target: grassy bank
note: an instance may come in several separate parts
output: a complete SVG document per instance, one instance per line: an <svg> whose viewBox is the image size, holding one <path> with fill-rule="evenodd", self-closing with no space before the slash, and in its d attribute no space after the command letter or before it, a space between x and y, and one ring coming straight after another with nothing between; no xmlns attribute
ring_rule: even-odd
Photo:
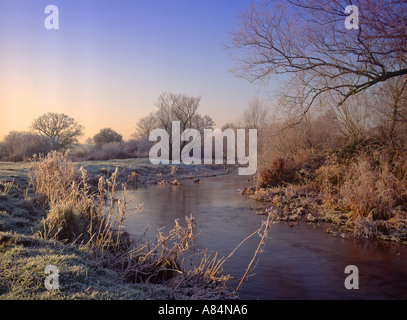
<svg viewBox="0 0 407 320"><path fill-rule="evenodd" d="M176 221L172 230L167 234L158 233L156 243L136 241L123 229L123 221L126 217L126 199L114 196L116 190L153 184L182 183L182 179L224 174L223 168L200 166L151 166L147 160L131 159L112 161L72 163L61 155L55 154L31 163L0 163L0 299L213 299L236 298L226 288L227 276L223 275L220 268L214 267L217 261L205 255L203 264L187 271L182 268L181 257L193 247L194 222L192 217L186 219L185 223ZM45 270L48 265L56 265L59 270L59 290L46 290L44 283L46 277Z"/></svg>
<svg viewBox="0 0 407 320"><path fill-rule="evenodd" d="M375 239L402 243L407 245L407 154L402 152L392 152L387 149L377 149L360 151L347 148L337 148L330 152L322 153L311 150L305 150L289 157L278 157L259 170L255 186L240 191L253 199L270 203L271 207L264 212L270 213L274 221L306 221L310 223L329 223L326 231L336 236Z"/></svg>

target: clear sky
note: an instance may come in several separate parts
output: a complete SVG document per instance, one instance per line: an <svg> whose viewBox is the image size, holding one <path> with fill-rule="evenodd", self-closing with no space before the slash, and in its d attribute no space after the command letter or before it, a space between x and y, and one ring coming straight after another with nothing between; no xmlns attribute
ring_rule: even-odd
<svg viewBox="0 0 407 320"><path fill-rule="evenodd" d="M236 120L258 92L258 87L234 76L230 71L234 63L223 47L242 9L249 4L248 0L19 0L0 0L0 140L11 130L28 130L33 119L47 112L67 113L85 127L85 138L92 136L104 127L111 127L127 139L135 129L137 120L155 109L154 103L161 92L183 93L192 96L201 96L200 113L211 115L219 128L226 122ZM43 12L47 5L56 5L59 10L59 30L47 30L43 23L48 15Z"/></svg>

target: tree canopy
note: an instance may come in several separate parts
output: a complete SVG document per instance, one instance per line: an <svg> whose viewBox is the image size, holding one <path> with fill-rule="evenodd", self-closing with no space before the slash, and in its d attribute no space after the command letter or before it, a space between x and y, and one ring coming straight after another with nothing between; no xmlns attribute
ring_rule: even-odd
<svg viewBox="0 0 407 320"><path fill-rule="evenodd" d="M342 0L269 0L267 1L252 1L248 9L241 14L237 29L232 34L231 40L228 46L237 63L234 71L238 76L246 78L250 81L265 80L272 76L285 74L290 80L290 85L286 86L285 95L286 101L302 108L301 117L323 96L329 95L336 106L341 106L352 96L376 86L380 85L390 79L407 75L407 2L400 0L387 1L381 0L360 0L354 3L358 7L359 19L358 29L349 30L344 26L349 13L344 11L351 2Z"/></svg>
<svg viewBox="0 0 407 320"><path fill-rule="evenodd" d="M123 140L122 135L121 135L115 131L110 128L104 128L99 131L93 138L93 142L94 142L96 146L101 146L108 143L117 142L122 142Z"/></svg>
<svg viewBox="0 0 407 320"><path fill-rule="evenodd" d="M78 143L78 138L83 135L83 126L79 125L74 119L62 113L56 113L50 112L45 114L34 120L31 127L33 131L45 136L50 139L52 145L52 149L57 150L62 150L67 148L73 144Z"/></svg>

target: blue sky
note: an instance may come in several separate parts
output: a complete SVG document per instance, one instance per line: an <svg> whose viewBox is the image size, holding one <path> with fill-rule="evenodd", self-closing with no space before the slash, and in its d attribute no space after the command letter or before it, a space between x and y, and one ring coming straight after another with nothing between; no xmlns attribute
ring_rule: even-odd
<svg viewBox="0 0 407 320"><path fill-rule="evenodd" d="M1 111L0 138L12 130L27 130L33 119L49 111L67 113L85 127L85 138L94 135L100 128L111 127L128 138L135 128L137 120L155 109L154 103L161 92L173 92L202 97L200 111L213 117L219 127L226 122L236 120L259 91L258 86L237 78L230 72L233 62L223 47L235 25L239 13L249 4L249 0L29 0L0 0L0 105ZM44 26L45 15L44 10L47 5L56 5L59 10L59 30L47 30Z"/></svg>

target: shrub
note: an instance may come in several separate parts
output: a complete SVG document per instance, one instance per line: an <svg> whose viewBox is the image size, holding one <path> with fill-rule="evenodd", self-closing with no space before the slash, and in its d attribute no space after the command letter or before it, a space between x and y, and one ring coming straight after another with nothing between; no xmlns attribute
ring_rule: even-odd
<svg viewBox="0 0 407 320"><path fill-rule="evenodd" d="M140 140L130 140L123 143L123 148L124 152L125 152L133 157L148 157L152 144L153 143L147 140L149 139L144 139Z"/></svg>
<svg viewBox="0 0 407 320"><path fill-rule="evenodd" d="M150 145L148 141L131 140L124 142L114 142L105 144L100 147L91 148L87 151L85 151L81 154L75 154L76 158L81 158L84 160L95 160L102 161L100 160L122 159L144 157L148 157Z"/></svg>
<svg viewBox="0 0 407 320"><path fill-rule="evenodd" d="M93 142L94 142L96 146L100 147L105 144L109 143L118 142L123 142L122 135L121 135L115 131L110 128L104 128L99 131L93 138Z"/></svg>
<svg viewBox="0 0 407 320"><path fill-rule="evenodd" d="M121 159L129 158L132 156L123 150L123 143L115 142L111 142L113 143L108 143L103 145L99 148L96 148L92 149L86 157L87 160L100 160Z"/></svg>
<svg viewBox="0 0 407 320"><path fill-rule="evenodd" d="M5 161L23 161L31 158L35 154L46 154L51 151L52 146L49 139L43 136L36 134L28 132L24 132L12 131L6 136L1 144L0 151L0 160Z"/></svg>

